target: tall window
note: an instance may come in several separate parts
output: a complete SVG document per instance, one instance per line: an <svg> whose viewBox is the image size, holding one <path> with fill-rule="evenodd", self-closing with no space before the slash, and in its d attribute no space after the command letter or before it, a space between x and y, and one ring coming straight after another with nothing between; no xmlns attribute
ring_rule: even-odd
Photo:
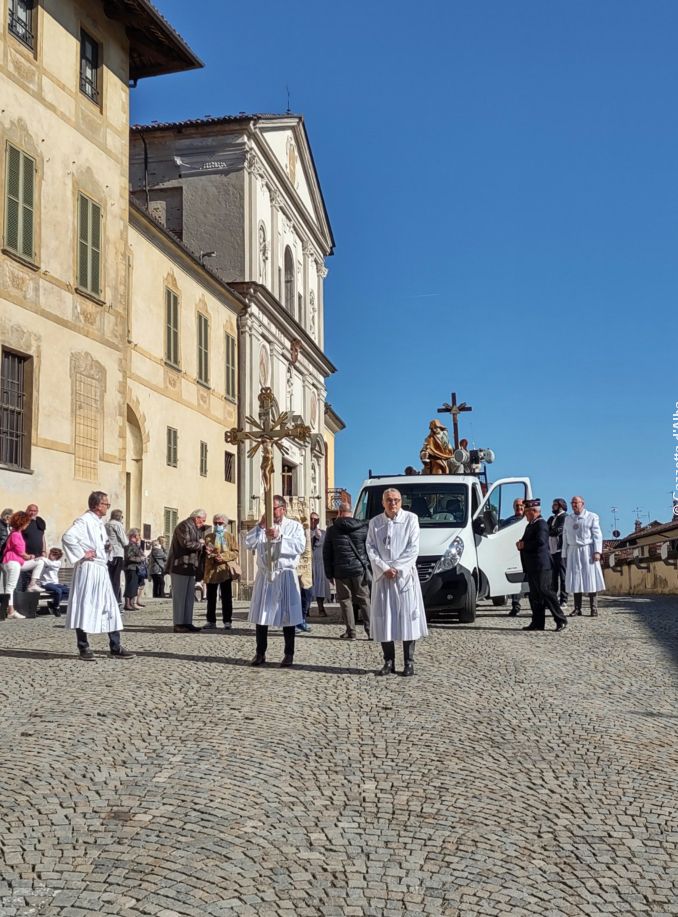
<svg viewBox="0 0 678 917"><path fill-rule="evenodd" d="M178 509L176 508L164 507L163 522L164 533L166 545L170 545L173 533L178 523Z"/></svg>
<svg viewBox="0 0 678 917"><path fill-rule="evenodd" d="M84 481L98 481L98 468L100 439L100 402L99 381L81 373L76 373L74 381L75 393L74 413L75 425L75 478Z"/></svg>
<svg viewBox="0 0 678 917"><path fill-rule="evenodd" d="M224 477L226 482L231 483L235 483L235 476L236 460L235 454L225 450L224 455Z"/></svg>
<svg viewBox="0 0 678 917"><path fill-rule="evenodd" d="M78 194L78 254L77 279L78 287L96 296L101 295L101 244L102 240L101 215L101 207L83 194Z"/></svg>
<svg viewBox="0 0 678 917"><path fill-rule="evenodd" d="M80 90L95 103L99 105L100 95L100 80L99 63L100 53L99 44L85 30L81 30L80 55Z"/></svg>
<svg viewBox="0 0 678 917"><path fill-rule="evenodd" d="M8 144L7 149L6 170L5 235L4 243L6 248L27 259L33 260L35 256L34 249L34 202L35 180L35 160Z"/></svg>
<svg viewBox="0 0 678 917"><path fill-rule="evenodd" d="M294 258L291 250L288 245L285 249L284 260L285 283L284 300L285 307L291 315L294 315L295 307L294 272Z"/></svg>
<svg viewBox="0 0 678 917"><path fill-rule="evenodd" d="M30 398L32 359L3 349L0 366L0 464L27 470L30 466L30 415L31 405Z"/></svg>
<svg viewBox="0 0 678 917"><path fill-rule="evenodd" d="M206 442L202 441L200 443L200 476L207 476L207 464L208 446Z"/></svg>
<svg viewBox="0 0 678 917"><path fill-rule="evenodd" d="M180 366L179 343L179 300L177 294L166 287L165 292L166 318L165 351L165 360L172 365L176 367Z"/></svg>
<svg viewBox="0 0 678 917"><path fill-rule="evenodd" d="M168 426L166 429L166 465L173 467L178 467L178 433L177 429Z"/></svg>
<svg viewBox="0 0 678 917"><path fill-rule="evenodd" d="M8 24L10 32L23 43L33 51L34 45L34 0L9 0L9 19Z"/></svg>
<svg viewBox="0 0 678 917"><path fill-rule="evenodd" d="M286 497L290 497L294 495L294 466L291 464L283 461L282 466L282 495Z"/></svg>
<svg viewBox="0 0 678 917"><path fill-rule="evenodd" d="M197 352L198 374L198 381L206 385L209 385L209 321L208 317L201 313L198 313L197 320Z"/></svg>
<svg viewBox="0 0 678 917"><path fill-rule="evenodd" d="M225 335L225 393L228 398L236 399L236 341L234 336L227 333Z"/></svg>

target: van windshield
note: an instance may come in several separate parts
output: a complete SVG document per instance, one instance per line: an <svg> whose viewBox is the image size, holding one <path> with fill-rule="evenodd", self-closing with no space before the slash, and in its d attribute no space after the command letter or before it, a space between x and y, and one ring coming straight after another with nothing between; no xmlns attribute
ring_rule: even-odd
<svg viewBox="0 0 678 917"><path fill-rule="evenodd" d="M397 488L402 496L402 508L418 515L421 528L463 527L466 523L468 510L468 488L466 484L441 481L441 483L399 483ZM361 494L355 510L355 518L369 520L383 511L382 499L383 493L394 485L384 484L367 488Z"/></svg>

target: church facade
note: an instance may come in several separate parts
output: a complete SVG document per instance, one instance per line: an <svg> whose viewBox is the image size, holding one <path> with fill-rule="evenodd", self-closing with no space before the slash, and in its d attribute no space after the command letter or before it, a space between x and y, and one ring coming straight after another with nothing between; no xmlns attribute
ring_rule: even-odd
<svg viewBox="0 0 678 917"><path fill-rule="evenodd" d="M131 134L130 171L132 196L164 226L193 249L242 299L245 305L238 319L238 424L245 425L247 416L257 416L259 388L271 386L279 412L285 411L302 419L314 431L310 444L286 443L286 454L276 453L276 478L285 497L308 496L311 505L324 519L328 476L325 425L326 380L335 369L324 353L324 301L325 259L333 253L334 242L303 119L296 115L240 115L134 127ZM238 447L238 517L246 528L264 509L258 457L247 458L247 446Z"/></svg>

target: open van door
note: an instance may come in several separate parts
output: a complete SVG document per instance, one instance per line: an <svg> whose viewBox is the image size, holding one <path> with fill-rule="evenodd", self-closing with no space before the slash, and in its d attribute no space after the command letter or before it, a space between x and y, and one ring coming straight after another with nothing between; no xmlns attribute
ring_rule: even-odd
<svg viewBox="0 0 678 917"><path fill-rule="evenodd" d="M522 536L527 524L527 520L511 523L507 522L514 513L513 503L516 498L529 499L532 492L529 478L504 478L492 484L473 518L473 528L476 545L478 565L488 584L490 597L516 594L522 591L523 571L519 552L515 544Z"/></svg>

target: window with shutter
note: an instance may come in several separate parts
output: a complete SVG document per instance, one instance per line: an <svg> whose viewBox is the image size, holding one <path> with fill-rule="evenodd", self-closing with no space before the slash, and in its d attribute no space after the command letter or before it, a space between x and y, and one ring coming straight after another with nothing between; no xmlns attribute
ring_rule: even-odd
<svg viewBox="0 0 678 917"><path fill-rule="evenodd" d="M31 261L35 259L34 244L34 205L35 183L35 160L16 148L8 144L7 148L5 226L5 247L19 255Z"/></svg>
<svg viewBox="0 0 678 917"><path fill-rule="evenodd" d="M208 446L206 442L202 441L200 443L200 476L207 476L207 464Z"/></svg>
<svg viewBox="0 0 678 917"><path fill-rule="evenodd" d="M167 443L166 462L168 466L174 467L178 467L178 432L175 428L167 427Z"/></svg>
<svg viewBox="0 0 678 917"><path fill-rule="evenodd" d="M101 248L102 242L101 207L82 194L78 195L78 252L77 281L80 288L96 296L101 294Z"/></svg>
<svg viewBox="0 0 678 917"><path fill-rule="evenodd" d="M178 523L178 509L168 507L164 507L164 532L167 548L171 542L174 531Z"/></svg>
<svg viewBox="0 0 678 917"><path fill-rule="evenodd" d="M209 319L204 315L198 312L197 321L197 351L198 373L198 381L206 385L209 385Z"/></svg>
<svg viewBox="0 0 678 917"><path fill-rule="evenodd" d="M226 360L225 373L225 393L228 398L236 399L236 345L235 338L226 332L225 339L225 356Z"/></svg>
<svg viewBox="0 0 678 917"><path fill-rule="evenodd" d="M236 458L235 454L225 450L224 455L224 471L225 481L231 483L235 483L235 478Z"/></svg>
<svg viewBox="0 0 678 917"><path fill-rule="evenodd" d="M166 361L174 366L179 367L179 302L177 294L166 287L165 292L166 316L165 349L165 357Z"/></svg>

